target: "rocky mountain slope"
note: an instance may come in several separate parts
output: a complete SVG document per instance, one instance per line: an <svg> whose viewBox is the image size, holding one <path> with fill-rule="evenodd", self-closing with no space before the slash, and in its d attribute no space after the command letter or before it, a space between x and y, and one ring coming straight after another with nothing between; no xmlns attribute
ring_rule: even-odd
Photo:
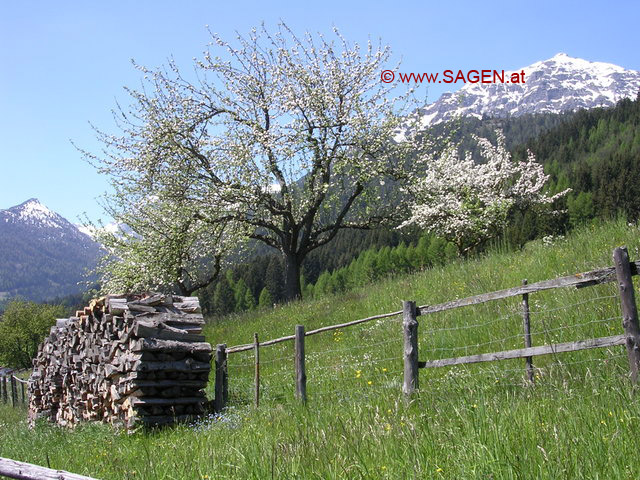
<svg viewBox="0 0 640 480"><path fill-rule="evenodd" d="M79 282L87 281L86 271L94 266L100 252L99 246L76 226L58 214L50 210L36 199L32 198L21 204L5 210L0 210L0 301L15 296L36 300L44 300L81 292L83 287Z"/></svg>
<svg viewBox="0 0 640 480"><path fill-rule="evenodd" d="M612 106L622 98L635 98L640 90L640 72L625 69L612 64L600 62L592 62L560 53L549 59L538 62L513 72L525 72L525 84L509 83L466 83L459 91L445 93L435 102L417 111L422 129L444 121L451 120L459 116L486 117L514 117L529 113L557 113L604 106ZM511 72L505 72L505 81L510 77Z"/></svg>

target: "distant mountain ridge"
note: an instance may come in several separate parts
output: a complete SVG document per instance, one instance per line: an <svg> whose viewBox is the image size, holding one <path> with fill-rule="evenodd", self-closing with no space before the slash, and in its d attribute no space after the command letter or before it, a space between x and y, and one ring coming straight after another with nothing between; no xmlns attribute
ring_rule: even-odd
<svg viewBox="0 0 640 480"><path fill-rule="evenodd" d="M32 198L19 205L0 211L0 301L17 295L32 300L40 301L82 292L83 288L79 283L87 280L86 271L94 267L100 255L100 247L91 237L60 215L50 210L36 199Z"/></svg>
<svg viewBox="0 0 640 480"><path fill-rule="evenodd" d="M458 91L444 93L437 101L422 108L417 112L420 128L427 128L436 124L459 117L515 117L529 113L557 113L604 106L608 107L614 105L623 98L635 98L640 90L640 72L626 69L616 65L600 62L593 62L571 57L564 53L560 53L549 59L513 71L518 72L525 70L525 84L497 83L486 84L478 83L467 83ZM509 78L511 72L505 72L505 79Z"/></svg>

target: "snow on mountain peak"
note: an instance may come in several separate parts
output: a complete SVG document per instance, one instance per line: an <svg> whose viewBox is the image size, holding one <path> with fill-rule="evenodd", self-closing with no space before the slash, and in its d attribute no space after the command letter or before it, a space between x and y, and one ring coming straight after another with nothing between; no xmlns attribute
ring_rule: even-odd
<svg viewBox="0 0 640 480"><path fill-rule="evenodd" d="M79 224L75 224L76 228L82 233L92 238L94 238L95 234L95 228L92 227Z"/></svg>
<svg viewBox="0 0 640 480"><path fill-rule="evenodd" d="M68 222L62 217L45 206L36 198L32 198L22 203L5 210L0 210L0 216L6 224L8 221L43 227L49 227L57 229L64 229Z"/></svg>
<svg viewBox="0 0 640 480"><path fill-rule="evenodd" d="M62 228L59 221L61 217L47 208L36 198L32 198L21 204L9 210L17 214L18 218L24 221L36 221L55 228Z"/></svg>
<svg viewBox="0 0 640 480"><path fill-rule="evenodd" d="M565 53L559 53L545 61L537 62L529 66L524 68L525 72L528 70L531 72L541 69L546 65L548 67L554 66L557 68L564 68L577 70L581 70L596 77L601 76L607 76L616 73L622 73L629 72L622 67L610 63L590 61L570 56Z"/></svg>
<svg viewBox="0 0 640 480"><path fill-rule="evenodd" d="M57 235L76 235L80 233L76 226L57 213L49 209L36 198L32 198L22 203L5 210L0 209L0 223L6 223L19 224L40 229L53 229Z"/></svg>
<svg viewBox="0 0 640 480"><path fill-rule="evenodd" d="M511 73L525 71L525 83L466 83L456 92L446 92L434 103L427 105L418 112L421 128L425 128L441 122L451 120L459 116L472 116L478 118L485 116L496 117L518 116L528 113L555 113L602 106L612 106L623 98L635 98L640 88L640 72L629 70L613 64L601 62L594 62L572 57L562 52L550 58L513 71L505 72L505 78L510 78Z"/></svg>

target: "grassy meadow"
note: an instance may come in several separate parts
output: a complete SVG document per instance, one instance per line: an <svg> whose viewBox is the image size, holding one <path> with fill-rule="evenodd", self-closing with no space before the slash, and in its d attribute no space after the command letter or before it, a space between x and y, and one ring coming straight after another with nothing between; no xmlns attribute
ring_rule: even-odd
<svg viewBox="0 0 640 480"><path fill-rule="evenodd" d="M221 415L204 418L194 424L128 434L104 425L86 424L72 431L41 423L29 431L23 410L0 405L0 456L106 479L379 479L520 479L547 478L640 479L640 464L633 455L640 432L640 401L629 380L624 346L534 358L536 385L527 384L522 359L420 371L420 389L410 403L402 397L402 339L400 317L392 317L306 338L308 403L304 407L294 400L293 344L288 342L261 349L262 395L260 409L253 408L253 352L229 355L230 407ZM480 258L455 262L443 267L385 280L348 293L210 321L205 332L210 343L250 344L256 331L262 340L292 334L296 323L310 329L401 309L401 300L414 300L421 306L518 285L526 278L529 283L612 265L612 248L627 244L632 261L640 258L640 229L618 221L582 228L564 239L531 242L520 253L495 251ZM512 299L420 317L420 361L523 347L520 298ZM616 285L609 284L577 290L564 288L530 295L533 346L622 333ZM208 393L212 396L213 374Z"/></svg>

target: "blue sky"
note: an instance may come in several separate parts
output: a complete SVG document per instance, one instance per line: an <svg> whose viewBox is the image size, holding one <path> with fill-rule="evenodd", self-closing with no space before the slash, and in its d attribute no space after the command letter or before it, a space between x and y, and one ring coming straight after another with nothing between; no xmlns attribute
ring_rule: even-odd
<svg viewBox="0 0 640 480"><path fill-rule="evenodd" d="M640 2L486 1L405 1L401 2L351 1L294 2L142 1L77 2L69 1L3 1L0 6L0 208L7 208L34 196L73 222L85 211L94 220L102 215L96 199L109 186L83 158L70 141L94 153L101 149L88 123L114 131L110 112L117 102L128 103L123 86L139 87L141 74L132 68L131 59L150 67L160 66L172 55L180 65L189 67L192 58L200 56L209 40L205 26L229 39L238 31L243 34L264 21L269 28L282 19L297 32L328 33L335 25L349 41L363 43L369 38L390 44L396 59L402 59L402 72L436 72L448 69L515 69L563 52L575 57L618 64L628 69L640 70L639 31ZM434 101L447 89L445 85L428 89L428 101Z"/></svg>

